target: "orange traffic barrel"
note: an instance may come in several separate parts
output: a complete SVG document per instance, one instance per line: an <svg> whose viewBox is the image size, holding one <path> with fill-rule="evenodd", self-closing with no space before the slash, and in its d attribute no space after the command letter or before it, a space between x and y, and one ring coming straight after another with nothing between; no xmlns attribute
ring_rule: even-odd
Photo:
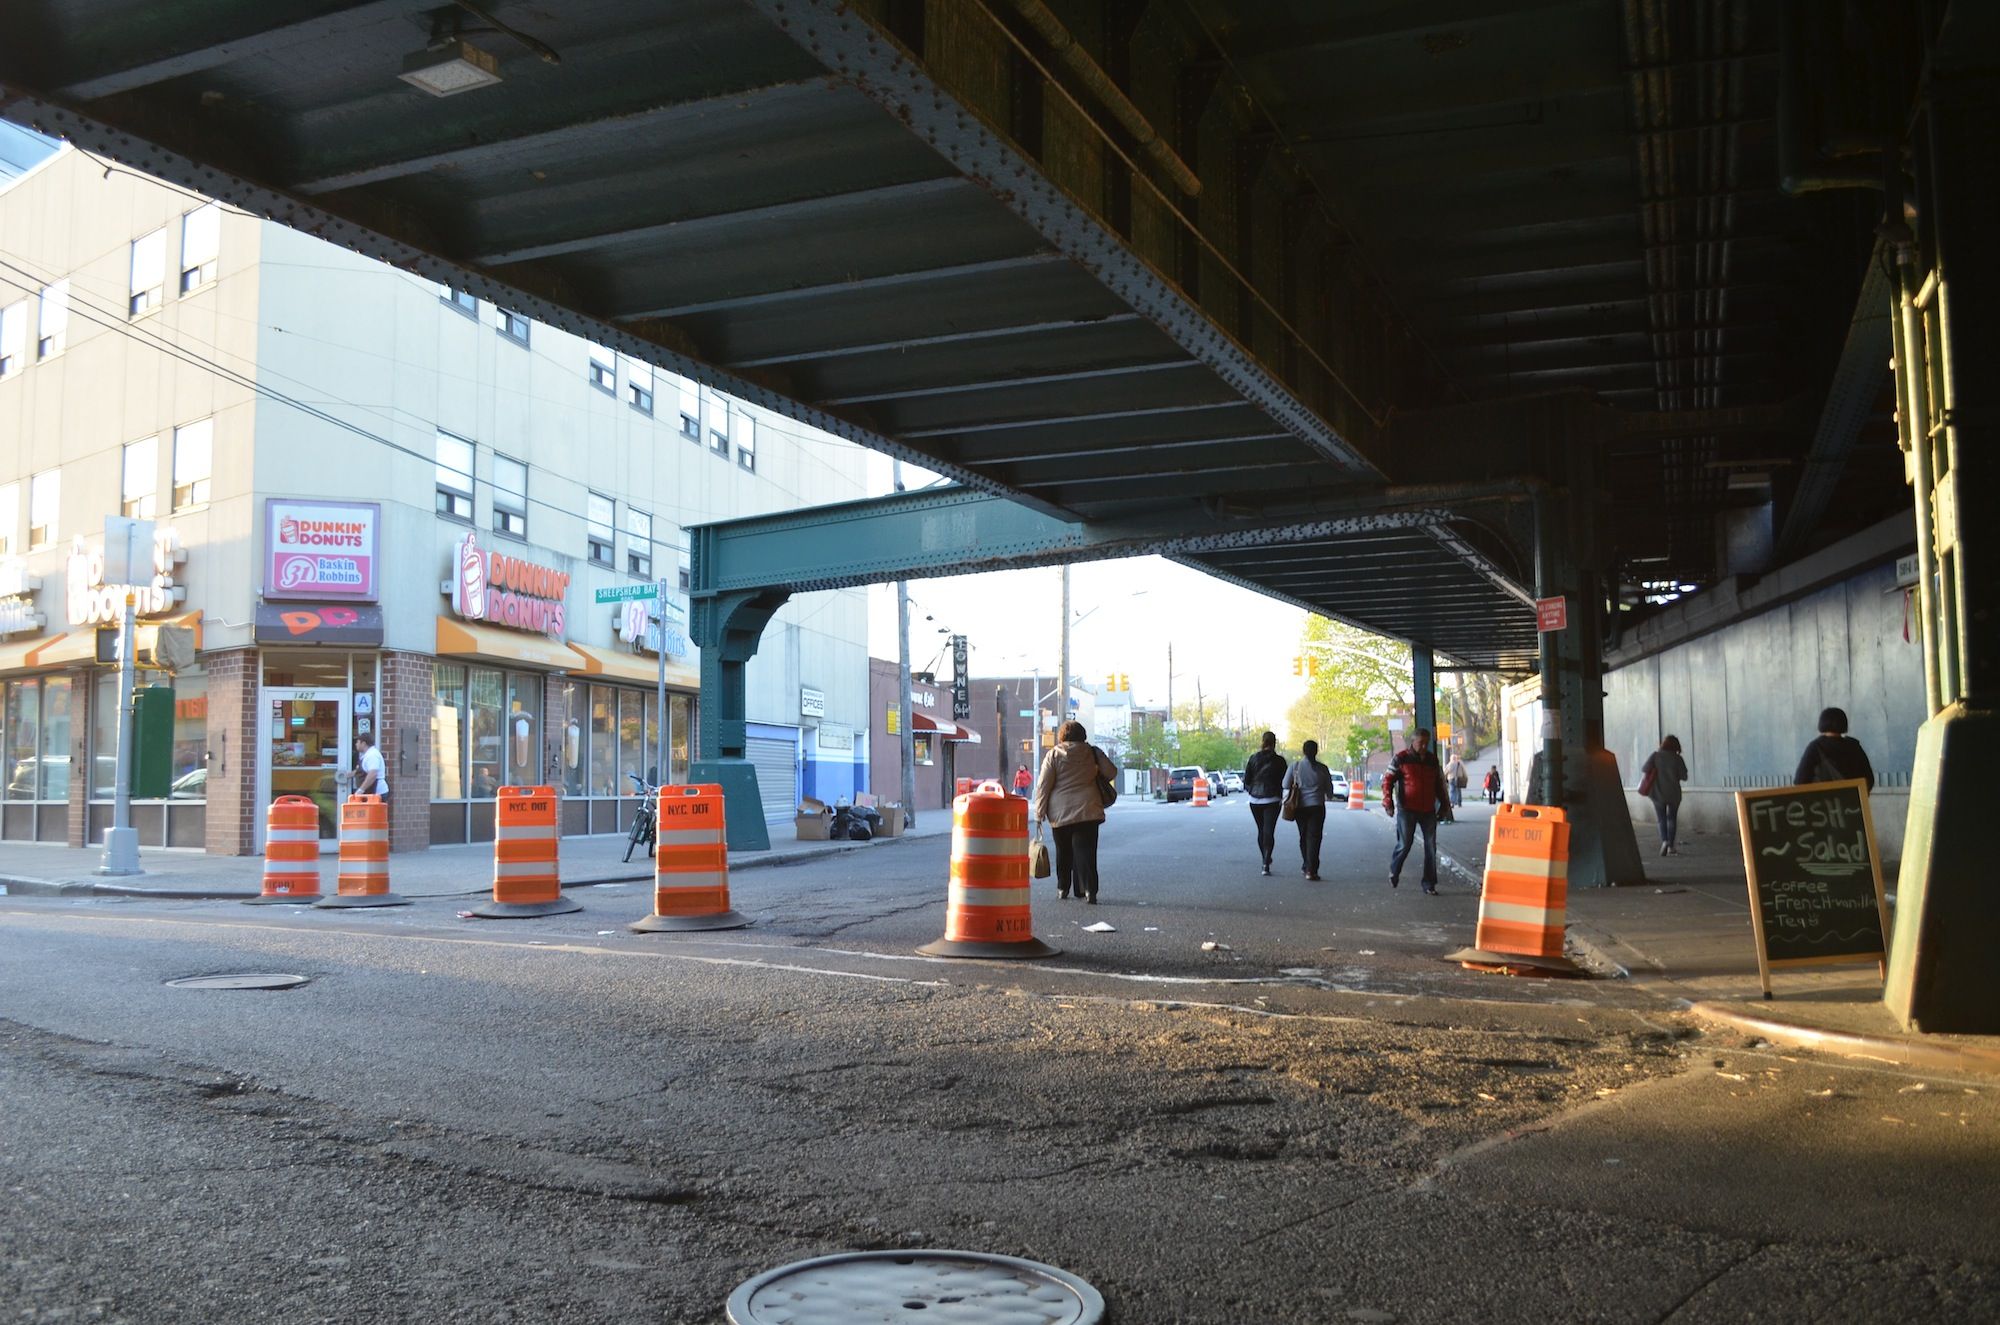
<svg viewBox="0 0 2000 1325"><path fill-rule="evenodd" d="M1450 955L1470 969L1543 974L1582 974L1581 969L1563 955L1570 828L1564 811L1555 807L1510 804L1499 806L1492 822L1474 947Z"/></svg>
<svg viewBox="0 0 2000 1325"><path fill-rule="evenodd" d="M321 897L319 813L317 803L305 796L281 796L267 808L266 844L261 896L245 900L247 904L311 904Z"/></svg>
<svg viewBox="0 0 2000 1325"><path fill-rule="evenodd" d="M1059 951L1035 937L1031 928L1028 830L1029 802L1008 794L999 782L989 780L955 799L953 809L953 841L944 939L918 948L924 955L956 957L1025 958L1055 955Z"/></svg>
<svg viewBox="0 0 2000 1325"><path fill-rule="evenodd" d="M496 793L493 899L471 909L468 915L475 918L530 918L579 911L582 904L562 894L560 886L558 796L553 786L501 786Z"/></svg>
<svg viewBox="0 0 2000 1325"><path fill-rule="evenodd" d="M1209 803L1209 784L1206 778L1198 776L1193 780L1192 793L1192 804L1196 807L1206 807Z"/></svg>
<svg viewBox="0 0 2000 1325"><path fill-rule="evenodd" d="M1350 783L1350 790L1348 804L1349 810L1366 810L1366 790L1365 779L1358 778Z"/></svg>
<svg viewBox="0 0 2000 1325"><path fill-rule="evenodd" d="M753 921L730 906L723 788L717 784L664 785L658 790L655 857L655 914L627 926L633 932L692 931L745 927Z"/></svg>
<svg viewBox="0 0 2000 1325"><path fill-rule="evenodd" d="M351 796L341 805L337 894L315 901L316 908L383 907L409 904L408 900L389 892L387 803L380 796L359 794Z"/></svg>

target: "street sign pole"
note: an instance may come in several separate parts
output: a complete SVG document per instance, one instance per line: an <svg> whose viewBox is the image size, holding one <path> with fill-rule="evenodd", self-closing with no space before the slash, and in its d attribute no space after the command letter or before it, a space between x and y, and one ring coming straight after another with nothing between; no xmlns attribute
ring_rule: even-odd
<svg viewBox="0 0 2000 1325"><path fill-rule="evenodd" d="M662 769L655 775L662 784L671 781L671 762L662 757L663 749L670 748L671 736L666 691L666 658L665 643L667 582L663 576L657 584L657 604L659 615L658 633L656 637L658 666L656 689L656 769Z"/></svg>
<svg viewBox="0 0 2000 1325"><path fill-rule="evenodd" d="M134 875L142 872L137 855L137 833L131 825L130 782L133 754L133 686L136 596L128 586L124 599L120 645L118 699L118 734L112 827L106 832L104 853L98 873L105 875Z"/></svg>

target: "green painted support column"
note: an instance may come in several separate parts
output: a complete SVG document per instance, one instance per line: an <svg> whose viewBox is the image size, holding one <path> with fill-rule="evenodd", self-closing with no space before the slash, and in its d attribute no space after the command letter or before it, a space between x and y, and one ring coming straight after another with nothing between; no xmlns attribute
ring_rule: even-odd
<svg viewBox="0 0 2000 1325"><path fill-rule="evenodd" d="M731 850L765 850L771 846L754 767L746 757L746 668L771 617L791 595L782 590L705 594L697 579L692 592L690 631L700 651L700 693L697 722L698 758L690 765L690 782L721 785L725 800L726 845ZM694 543L694 565L704 569L704 544L698 533ZM707 566L712 567L713 548L709 545Z"/></svg>
<svg viewBox="0 0 2000 1325"><path fill-rule="evenodd" d="M1914 231L1903 237L1896 331L1899 422L1918 514L1926 680L1934 712L1918 732L1884 999L1904 1027L1929 1032L2000 1034L2000 905L1995 901L1991 819L1991 752L2000 745L2000 535L1989 516L2000 496L2000 396L1992 369L2000 346L2000 181L1992 169L2000 115L2000 80L1989 71L1990 41L1951 41L1948 32L1934 58L1931 87L1911 143L1917 185ZM1973 7L1963 16L1991 23L1991 11Z"/></svg>
<svg viewBox="0 0 2000 1325"><path fill-rule="evenodd" d="M1412 644L1412 676L1415 701L1415 721L1417 726L1429 730L1433 736L1433 751L1439 748L1436 739L1437 732L1434 653L1428 646Z"/></svg>

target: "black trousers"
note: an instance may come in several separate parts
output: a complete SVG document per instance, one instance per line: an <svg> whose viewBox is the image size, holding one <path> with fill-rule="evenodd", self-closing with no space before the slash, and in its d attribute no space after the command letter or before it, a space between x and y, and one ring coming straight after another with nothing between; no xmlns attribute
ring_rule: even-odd
<svg viewBox="0 0 2000 1325"><path fill-rule="evenodd" d="M1086 897L1093 897L1098 893L1099 882L1097 856L1100 822L1090 821L1054 827L1055 875L1059 890Z"/></svg>
<svg viewBox="0 0 2000 1325"><path fill-rule="evenodd" d="M1267 868L1271 865L1275 842L1276 827L1281 818L1282 802L1273 802L1266 804L1252 803L1250 807L1257 829L1257 840L1262 864Z"/></svg>
<svg viewBox="0 0 2000 1325"><path fill-rule="evenodd" d="M1320 871L1320 856L1326 816L1326 807L1322 805L1300 807L1295 821L1298 829L1303 864L1306 874L1317 875Z"/></svg>

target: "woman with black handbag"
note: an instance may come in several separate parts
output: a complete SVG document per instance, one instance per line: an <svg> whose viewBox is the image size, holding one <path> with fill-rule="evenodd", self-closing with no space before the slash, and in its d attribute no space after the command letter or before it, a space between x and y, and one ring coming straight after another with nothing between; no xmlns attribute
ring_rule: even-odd
<svg viewBox="0 0 2000 1325"><path fill-rule="evenodd" d="M1319 747L1316 741L1306 740L1302 747L1303 757L1285 773L1283 783L1288 810L1296 797L1296 812L1286 816L1295 820L1298 829L1305 879L1320 882L1319 865L1326 815L1326 800L1331 791L1331 770L1316 760Z"/></svg>
<svg viewBox="0 0 2000 1325"><path fill-rule="evenodd" d="M1287 762L1275 752L1276 736L1272 731L1262 733L1260 749L1251 755L1244 768L1243 779L1256 827L1263 875L1270 876L1276 828L1281 813Z"/></svg>
<svg viewBox="0 0 2000 1325"><path fill-rule="evenodd" d="M1105 818L1105 808L1115 797L1116 768L1109 758L1087 742L1084 726L1073 720L1064 723L1058 732L1058 742L1045 757L1036 783L1035 818L1052 829L1055 843L1055 873L1060 897L1067 899L1073 894L1096 905L1099 886L1097 850L1100 827Z"/></svg>

